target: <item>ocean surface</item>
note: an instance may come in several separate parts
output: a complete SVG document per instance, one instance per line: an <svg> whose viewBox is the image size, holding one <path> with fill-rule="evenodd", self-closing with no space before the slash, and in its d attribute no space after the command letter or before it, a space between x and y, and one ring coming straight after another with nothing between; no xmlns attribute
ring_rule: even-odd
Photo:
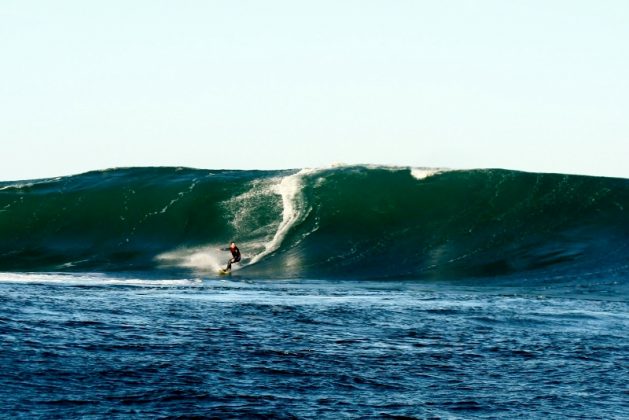
<svg viewBox="0 0 629 420"><path fill-rule="evenodd" d="M453 170L346 165L332 168L276 171L239 171L178 168L121 168L50 179L0 182L0 403L7 418L193 418L629 418L629 179L493 170ZM216 273L230 257L220 249L234 239L244 255L229 277Z"/></svg>

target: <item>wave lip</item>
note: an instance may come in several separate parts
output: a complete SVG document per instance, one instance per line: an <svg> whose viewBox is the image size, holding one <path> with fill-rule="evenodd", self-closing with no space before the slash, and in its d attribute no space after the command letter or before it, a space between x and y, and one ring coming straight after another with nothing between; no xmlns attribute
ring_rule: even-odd
<svg viewBox="0 0 629 420"><path fill-rule="evenodd" d="M216 249L235 239L245 256L238 268L242 275L274 278L455 279L519 276L561 277L569 274L622 271L629 259L628 238L629 180L555 174L538 174L504 170L454 170L422 168L345 165L326 168L280 171L216 171L180 168L126 168L37 181L0 183L0 271L110 272L144 270L175 270L213 274L229 257Z"/></svg>

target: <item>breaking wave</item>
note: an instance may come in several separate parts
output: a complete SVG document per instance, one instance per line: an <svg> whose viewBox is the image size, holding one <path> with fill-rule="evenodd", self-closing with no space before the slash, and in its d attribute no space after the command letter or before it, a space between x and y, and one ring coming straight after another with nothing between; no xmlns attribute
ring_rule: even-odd
<svg viewBox="0 0 629 420"><path fill-rule="evenodd" d="M209 274L225 263L229 255L217 249L234 239L244 254L239 274L266 278L439 279L461 279L517 276L522 279L535 276L561 276L577 273L626 272L629 261L629 180L556 174L539 174L495 169L451 171L433 169L350 166L319 169L279 171L240 171L175 168L130 168L91 172L73 176L32 181L0 183L0 271L104 272L181 270Z"/></svg>

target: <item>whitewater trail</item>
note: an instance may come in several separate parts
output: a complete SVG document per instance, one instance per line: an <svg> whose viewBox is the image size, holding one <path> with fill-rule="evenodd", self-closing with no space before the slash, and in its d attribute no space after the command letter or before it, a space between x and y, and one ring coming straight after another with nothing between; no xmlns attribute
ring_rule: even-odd
<svg viewBox="0 0 629 420"><path fill-rule="evenodd" d="M271 241L266 243L263 251L254 256L251 260L248 265L251 265L256 263L266 256L277 250L292 227L302 221L307 216L308 212L305 200L302 193L302 182L304 176L313 174L316 170L314 169L303 169L296 173L282 178L279 184L275 185L274 192L281 196L282 204L282 220L277 229L274 236Z"/></svg>

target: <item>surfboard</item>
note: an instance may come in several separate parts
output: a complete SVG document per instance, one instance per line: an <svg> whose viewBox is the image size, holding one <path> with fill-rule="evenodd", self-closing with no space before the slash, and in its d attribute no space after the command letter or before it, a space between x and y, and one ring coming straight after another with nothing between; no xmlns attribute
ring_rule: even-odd
<svg viewBox="0 0 629 420"><path fill-rule="evenodd" d="M223 275L227 275L231 274L231 270L219 269L218 272L218 274Z"/></svg>

